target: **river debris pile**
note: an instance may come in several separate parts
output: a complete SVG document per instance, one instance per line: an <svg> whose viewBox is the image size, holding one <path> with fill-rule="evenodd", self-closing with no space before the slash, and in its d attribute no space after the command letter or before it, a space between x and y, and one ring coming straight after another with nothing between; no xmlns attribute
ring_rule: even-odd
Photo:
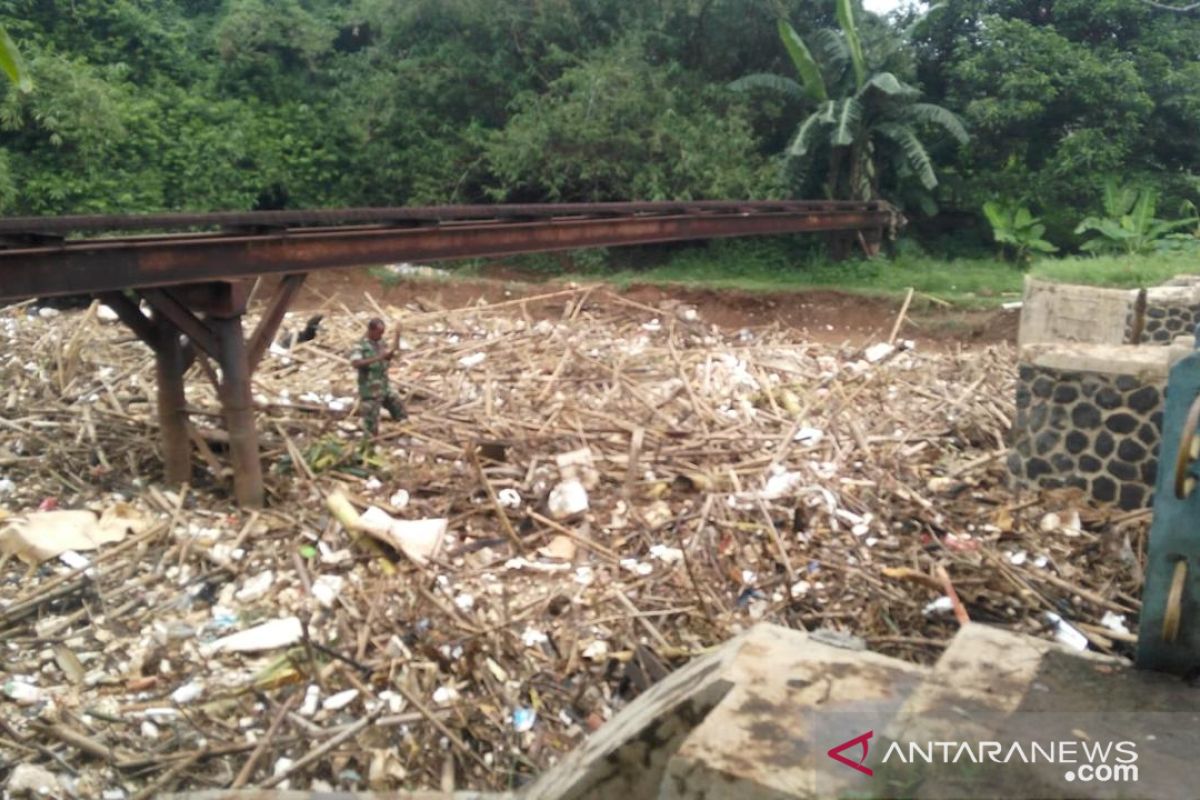
<svg viewBox="0 0 1200 800"><path fill-rule="evenodd" d="M270 352L254 379L270 498L265 511L243 512L231 504L216 399L200 362L188 382L197 453L192 487L171 492L159 485L152 355L100 308L56 314L21 306L0 310L0 769L15 797L39 784L58 797L141 798L181 788L517 788L684 660L764 618L844 643L929 663L966 618L995 623L1103 652L1129 654L1147 516L1096 509L1071 490L1020 495L1007 488L1003 455L1013 407L1014 353L1004 345L971 352L926 352L900 339L861 348L814 345L781 328L718 331L688 305L642 306L605 290L584 287L514 302L454 310L327 307L317 339ZM360 448L350 347L375 314L401 323L401 352L392 373L413 418L388 423L374 448Z"/></svg>

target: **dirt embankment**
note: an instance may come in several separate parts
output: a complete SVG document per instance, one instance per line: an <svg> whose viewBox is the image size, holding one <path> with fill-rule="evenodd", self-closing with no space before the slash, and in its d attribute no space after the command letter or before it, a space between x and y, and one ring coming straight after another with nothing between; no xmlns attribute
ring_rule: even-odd
<svg viewBox="0 0 1200 800"><path fill-rule="evenodd" d="M699 318L727 330L775 325L798 331L815 342L862 344L888 337L902 304L896 299L873 297L835 291L756 292L671 285L634 284L624 289L602 283L595 299L602 302L606 292L640 304L665 311L680 304L695 307ZM311 276L296 308L300 310L342 305L357 312L370 305L367 294L383 305L402 307L411 303L430 309L469 306L482 300L492 303L528 297L527 312L534 318L558 317L563 305L557 300L539 301L535 298L567 287L571 281L562 278L551 281L517 280L526 276L498 273L496 278L403 280L386 284L365 270L322 271ZM1019 312L999 310L960 310L918 298L910 309L899 335L937 348L1015 342Z"/></svg>

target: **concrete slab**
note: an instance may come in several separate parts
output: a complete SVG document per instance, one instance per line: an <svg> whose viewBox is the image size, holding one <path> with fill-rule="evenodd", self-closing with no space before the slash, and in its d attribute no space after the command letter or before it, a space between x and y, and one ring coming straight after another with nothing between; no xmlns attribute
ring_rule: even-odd
<svg viewBox="0 0 1200 800"><path fill-rule="evenodd" d="M885 762L876 774L884 783L881 796L1047 798L1193 798L1200 775L1200 691L1173 677L1137 671L1127 662L1069 649L1054 643L973 623L961 630L929 677L885 730L882 742ZM999 743L1007 754L1015 742L1027 756L992 764L985 758L928 764L888 760L892 741L903 748L935 742L966 743ZM1097 768L1117 769L1134 768L1109 781L1093 780ZM1034 742L1052 754L1053 758L1038 756L1033 749ZM1132 762L1119 756L1133 753Z"/></svg>
<svg viewBox="0 0 1200 800"><path fill-rule="evenodd" d="M1171 348L1151 347L1131 345L1111 345L1072 343L1041 344L1022 345L1019 354L1020 363L1068 372L1089 372L1113 375L1131 375L1148 384L1160 384L1166 382Z"/></svg>
<svg viewBox="0 0 1200 800"><path fill-rule="evenodd" d="M746 638L731 671L735 687L684 742L668 764L658 798L662 800L766 800L835 796L845 790L863 789L864 776L828 758L827 750L860 734L862 726L884 722L893 715L928 673L927 668L865 651L848 650L824 644L802 632L760 625ZM852 751L846 755L853 760L858 756Z"/></svg>

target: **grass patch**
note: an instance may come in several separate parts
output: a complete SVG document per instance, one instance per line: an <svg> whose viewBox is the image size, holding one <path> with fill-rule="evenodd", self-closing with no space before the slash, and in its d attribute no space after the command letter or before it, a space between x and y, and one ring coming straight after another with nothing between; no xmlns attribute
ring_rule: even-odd
<svg viewBox="0 0 1200 800"><path fill-rule="evenodd" d="M734 289L753 292L832 290L875 296L902 296L910 286L918 292L964 307L994 305L1019 296L1022 282L1021 273L1008 264L988 259L977 260L965 259L943 260L902 254L893 259L853 260L835 264L815 254L791 252L785 247L729 241L683 251L663 264L644 269L619 269L590 275L624 285L639 283L670 284Z"/></svg>
<svg viewBox="0 0 1200 800"><path fill-rule="evenodd" d="M987 308L1020 298L1025 274L1010 263L990 258L943 259L903 252L891 259L883 258L832 263L820 257L795 258L779 248L751 248L732 241L724 247L709 247L686 251L660 266L639 270L620 270L594 275L624 285L636 282L691 285L765 292L779 291L832 290L875 296L902 296L910 286L920 293L966 308ZM1029 273L1043 279L1069 283L1126 288L1157 285L1180 273L1200 273L1200 257L1183 253L1162 253L1137 256L1081 256L1042 260L1034 264Z"/></svg>
<svg viewBox="0 0 1200 800"><path fill-rule="evenodd" d="M1066 283L1076 283L1123 288L1137 288L1157 285L1176 275L1186 273L1200 273L1200 254L1182 252L1133 256L1072 257L1042 261L1036 264L1031 271L1034 276Z"/></svg>
<svg viewBox="0 0 1200 800"><path fill-rule="evenodd" d="M1024 273L1012 264L993 258L936 258L924 254L909 240L902 241L895 257L832 263L812 249L811 240L784 237L718 240L658 254L617 249L529 255L505 260L501 263L517 272L543 278L572 275L610 282L622 287L637 283L731 289L749 292L777 292L827 290L885 297L902 297L910 286L922 296L935 298L961 308L988 308L1021 298ZM1038 260L1029 271L1034 277L1066 283L1125 288L1157 285L1180 273L1200 273L1200 256L1176 251L1136 256L1076 256ZM487 275L485 260L447 264L459 278ZM398 278L385 269L371 272L385 284Z"/></svg>

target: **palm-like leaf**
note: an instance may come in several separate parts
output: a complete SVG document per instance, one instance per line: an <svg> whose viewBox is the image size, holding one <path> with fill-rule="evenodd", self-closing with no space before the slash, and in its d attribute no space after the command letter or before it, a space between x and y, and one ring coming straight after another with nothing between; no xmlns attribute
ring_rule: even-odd
<svg viewBox="0 0 1200 800"><path fill-rule="evenodd" d="M828 98L825 83L819 66L797 32L785 20L779 20L779 27L780 36L801 78L805 91L812 100L819 102L825 102Z"/></svg>
<svg viewBox="0 0 1200 800"><path fill-rule="evenodd" d="M867 67L862 45L855 23L851 0L837 0L836 12L839 23L844 33L855 75L855 87L861 90L867 78Z"/></svg>
<svg viewBox="0 0 1200 800"><path fill-rule="evenodd" d="M986 218L991 226L996 230L1009 228L1011 224L1010 216L1004 207L997 201L994 200L985 202L982 208Z"/></svg>
<svg viewBox="0 0 1200 800"><path fill-rule="evenodd" d="M1114 178L1106 180L1103 188L1104 194L1103 201L1105 214L1111 218L1119 218L1129 213L1137 199L1138 193L1136 188L1129 186L1122 186Z"/></svg>
<svg viewBox="0 0 1200 800"><path fill-rule="evenodd" d="M813 149L813 141L824 121L824 113L825 107L809 115L799 126L788 151L789 156L802 157ZM827 107L833 104L827 102Z"/></svg>
<svg viewBox="0 0 1200 800"><path fill-rule="evenodd" d="M842 101L836 114L835 126L831 139L832 145L843 147L850 146L855 140L856 129L862 117L862 107L856 98L849 97Z"/></svg>
<svg viewBox="0 0 1200 800"><path fill-rule="evenodd" d="M730 88L736 91L743 91L764 90L776 92L794 99L802 99L808 96L802 86L794 80L786 77L768 73L759 73L746 76L738 79L729 84Z"/></svg>
<svg viewBox="0 0 1200 800"><path fill-rule="evenodd" d="M11 82L17 85L20 90L27 91L31 88L31 82L16 46L4 28L0 25L0 69L7 75Z"/></svg>
<svg viewBox="0 0 1200 800"><path fill-rule="evenodd" d="M911 41L915 35L919 33L922 26L934 13L946 7L947 3L935 3L928 8L925 13L914 19L910 25L902 31L902 36L905 41Z"/></svg>
<svg viewBox="0 0 1200 800"><path fill-rule="evenodd" d="M905 116L909 117L913 122L924 124L932 124L941 127L960 143L965 144L969 139L969 135L959 116L948 110L935 104L925 103L914 103L905 110Z"/></svg>
<svg viewBox="0 0 1200 800"><path fill-rule="evenodd" d="M919 96L920 92L916 88L902 82L893 74L889 72L880 72L874 74L862 84L858 93L860 97L869 90L874 89L888 96L906 98Z"/></svg>
<svg viewBox="0 0 1200 800"><path fill-rule="evenodd" d="M874 130L900 147L913 171L926 189L933 189L938 183L929 154L913 130L908 126L895 122L878 124Z"/></svg>
<svg viewBox="0 0 1200 800"><path fill-rule="evenodd" d="M827 72L839 78L850 63L850 53L845 38L836 31L826 28L821 28L813 36Z"/></svg>
<svg viewBox="0 0 1200 800"><path fill-rule="evenodd" d="M1102 218L1089 217L1081 221L1075 230L1076 235L1092 231L1098 232L1114 242L1126 240L1135 236L1136 234L1122 225L1117 220Z"/></svg>
<svg viewBox="0 0 1200 800"><path fill-rule="evenodd" d="M1153 223L1157 205L1158 191L1150 186L1141 191L1131 211L1133 230L1140 234L1147 232Z"/></svg>

